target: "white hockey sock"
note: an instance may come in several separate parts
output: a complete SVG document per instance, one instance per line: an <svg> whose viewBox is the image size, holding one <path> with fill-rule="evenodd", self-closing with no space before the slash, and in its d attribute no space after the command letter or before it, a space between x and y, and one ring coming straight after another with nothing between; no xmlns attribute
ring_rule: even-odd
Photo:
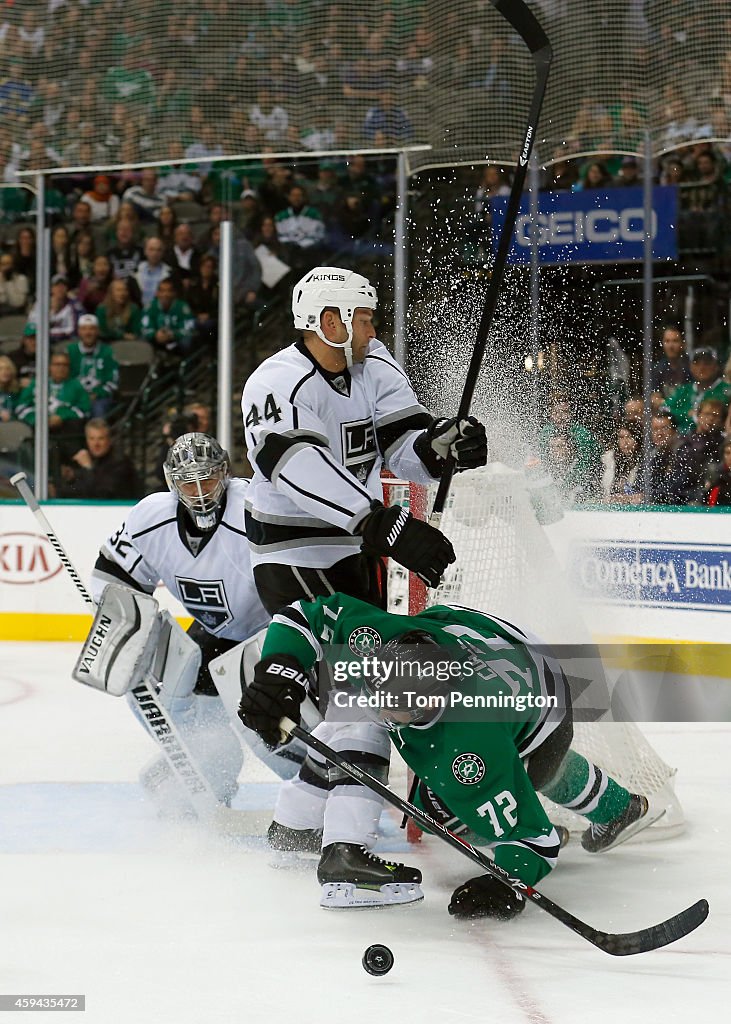
<svg viewBox="0 0 731 1024"><path fill-rule="evenodd" d="M331 789L328 797L323 826L323 847L337 842L358 844L370 849L375 845L383 800L370 790L352 781L334 765L330 770ZM370 721L340 723L326 722L314 730L329 746L383 781L387 781L390 750L388 736L384 728Z"/></svg>
<svg viewBox="0 0 731 1024"><path fill-rule="evenodd" d="M322 829L328 793L326 789L318 788L302 780L299 774L294 778L284 782L280 787L273 817L277 823L293 829Z"/></svg>

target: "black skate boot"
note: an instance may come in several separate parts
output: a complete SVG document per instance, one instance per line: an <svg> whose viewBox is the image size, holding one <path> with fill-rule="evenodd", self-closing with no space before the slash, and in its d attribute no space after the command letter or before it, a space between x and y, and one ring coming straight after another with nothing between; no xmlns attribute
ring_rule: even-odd
<svg viewBox="0 0 731 1024"><path fill-rule="evenodd" d="M281 824L274 819L269 827L267 835L270 847L275 850L287 853L321 853L322 831L315 829L295 829Z"/></svg>
<svg viewBox="0 0 731 1024"><path fill-rule="evenodd" d="M648 799L644 795L631 794L629 804L623 813L605 825L593 823L582 835L581 844L584 850L591 853L605 852L624 842L653 823L664 813L664 809L654 813L650 811Z"/></svg>
<svg viewBox="0 0 731 1024"><path fill-rule="evenodd" d="M420 884L422 878L420 870L400 864L386 861L368 851L365 847L351 843L334 843L324 848L317 872L318 880L322 886L321 907L329 908L368 907L410 903L422 900L423 895Z"/></svg>

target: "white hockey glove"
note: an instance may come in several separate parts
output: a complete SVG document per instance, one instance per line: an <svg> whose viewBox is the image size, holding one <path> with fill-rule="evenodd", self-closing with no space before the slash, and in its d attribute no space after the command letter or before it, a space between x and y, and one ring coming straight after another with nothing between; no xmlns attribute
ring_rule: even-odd
<svg viewBox="0 0 731 1024"><path fill-rule="evenodd" d="M445 461L450 454L454 459L456 472L479 467L487 463L488 451L485 426L473 417L468 417L463 419L435 419L423 434L418 437L414 444L414 450L432 476L437 478L441 477Z"/></svg>

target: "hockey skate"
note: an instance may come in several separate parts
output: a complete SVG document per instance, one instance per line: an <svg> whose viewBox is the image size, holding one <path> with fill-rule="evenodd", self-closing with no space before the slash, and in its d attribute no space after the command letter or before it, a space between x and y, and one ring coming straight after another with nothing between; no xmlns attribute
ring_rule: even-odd
<svg viewBox="0 0 731 1024"><path fill-rule="evenodd" d="M307 853L320 854L322 846L322 830L312 829L295 829L281 824L274 819L269 827L267 835L269 845L273 850L285 853Z"/></svg>
<svg viewBox="0 0 731 1024"><path fill-rule="evenodd" d="M644 795L631 794L629 804L623 813L608 823L602 824L593 823L582 835L581 844L584 850L591 853L605 852L624 842L652 824L664 814L664 808L654 811L650 807L648 799Z"/></svg>
<svg viewBox="0 0 731 1024"><path fill-rule="evenodd" d="M351 843L333 843L323 850L317 874L322 890L320 905L327 909L362 908L413 903L423 899L423 893L420 887L422 877L420 870L397 863L388 862L368 851L365 847Z"/></svg>

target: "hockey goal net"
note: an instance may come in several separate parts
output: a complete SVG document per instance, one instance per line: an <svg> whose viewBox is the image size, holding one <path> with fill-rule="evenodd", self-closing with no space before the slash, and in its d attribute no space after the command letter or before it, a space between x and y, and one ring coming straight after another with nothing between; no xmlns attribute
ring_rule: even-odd
<svg viewBox="0 0 731 1024"><path fill-rule="evenodd" d="M440 527L453 543L457 557L437 591L427 591L415 577L392 563L389 569L389 609L414 614L430 604L454 603L493 613L526 629L553 645L591 645L591 637L543 527L538 523L525 474L496 463L484 468L455 476ZM673 786L675 770L665 763L636 724L604 719L591 722L575 721L573 747L633 792L644 793L656 805L664 806L665 814L653 825L639 834L637 840L663 839L684 830L684 815ZM383 481L387 502L406 506L422 519L433 498L424 487L392 479ZM586 820L544 799L551 820L576 832L586 829Z"/></svg>

